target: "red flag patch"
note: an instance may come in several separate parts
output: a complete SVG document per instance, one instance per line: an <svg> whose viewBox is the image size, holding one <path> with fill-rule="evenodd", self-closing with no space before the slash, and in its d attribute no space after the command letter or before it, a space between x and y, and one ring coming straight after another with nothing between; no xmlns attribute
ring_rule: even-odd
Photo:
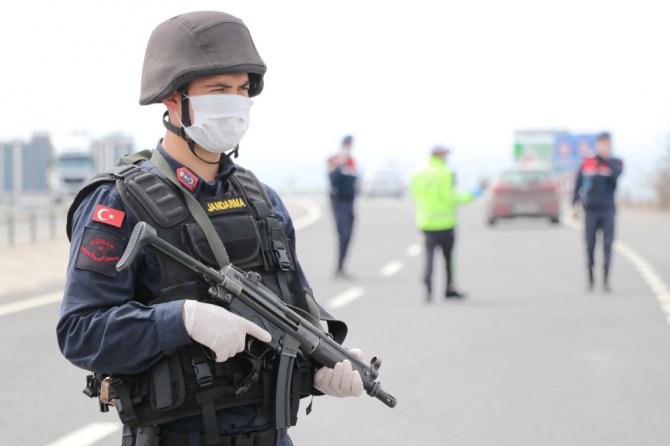
<svg viewBox="0 0 670 446"><path fill-rule="evenodd" d="M185 167L181 167L176 170L176 175L179 182L185 187L192 192L196 189L199 180L198 177Z"/></svg>
<svg viewBox="0 0 670 446"><path fill-rule="evenodd" d="M122 224L125 216L125 212L102 205L97 205L94 211L92 220L103 223L119 228Z"/></svg>

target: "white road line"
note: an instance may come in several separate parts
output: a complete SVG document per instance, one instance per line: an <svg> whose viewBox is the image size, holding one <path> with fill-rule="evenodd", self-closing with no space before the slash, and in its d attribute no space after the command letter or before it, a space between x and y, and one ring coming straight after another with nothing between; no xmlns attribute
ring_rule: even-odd
<svg viewBox="0 0 670 446"><path fill-rule="evenodd" d="M403 266L404 266L402 262L395 260L397 261L392 261L390 262L381 269L380 274L385 277L389 277L397 273L402 270Z"/></svg>
<svg viewBox="0 0 670 446"><path fill-rule="evenodd" d="M49 304L57 302L61 300L63 296L63 292L61 291L51 293L35 297L9 303L8 304L0 305L0 316L2 316L18 312Z"/></svg>
<svg viewBox="0 0 670 446"><path fill-rule="evenodd" d="M421 244L417 243L414 243L407 248L407 255L411 257L414 257L419 255L422 251L423 250Z"/></svg>
<svg viewBox="0 0 670 446"><path fill-rule="evenodd" d="M320 207L310 200L304 199L293 199L291 200L307 210L307 214L293 221L294 226L296 231L303 229L319 220L322 216L322 211Z"/></svg>
<svg viewBox="0 0 670 446"><path fill-rule="evenodd" d="M670 311L667 310L670 308L670 288L667 284L646 259L629 246L622 242L617 241L613 244L616 251L630 261L638 271L652 291L666 313L666 317L670 318Z"/></svg>
<svg viewBox="0 0 670 446"><path fill-rule="evenodd" d="M329 308L334 309L341 308L353 302L365 294L364 288L358 287L355 287L348 289L336 296L329 300L327 304Z"/></svg>
<svg viewBox="0 0 670 446"><path fill-rule="evenodd" d="M659 303L666 316L667 321L670 325L670 288L649 262L645 258L632 248L623 242L615 241L613 246L614 250L628 260L638 272L651 290ZM578 224L573 221L565 221L564 225L574 229L583 230L582 225Z"/></svg>
<svg viewBox="0 0 670 446"><path fill-rule="evenodd" d="M121 429L121 424L114 422L97 422L95 423L91 423L47 445L48 446L88 446L93 444Z"/></svg>

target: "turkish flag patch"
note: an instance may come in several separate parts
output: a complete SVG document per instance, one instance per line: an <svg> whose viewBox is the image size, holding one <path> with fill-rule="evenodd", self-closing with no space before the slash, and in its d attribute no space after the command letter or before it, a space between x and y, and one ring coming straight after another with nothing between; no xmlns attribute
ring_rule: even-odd
<svg viewBox="0 0 670 446"><path fill-rule="evenodd" d="M102 205L97 205L93 213L93 221L95 221L103 223L119 228L122 224L125 216L125 212L120 210L114 209L110 207Z"/></svg>
<svg viewBox="0 0 670 446"><path fill-rule="evenodd" d="M110 277L115 277L117 273L116 269L116 265L122 254L125 244L126 239L120 235L103 229L91 227L85 227L77 255L75 266L78 269L87 270L97 272Z"/></svg>

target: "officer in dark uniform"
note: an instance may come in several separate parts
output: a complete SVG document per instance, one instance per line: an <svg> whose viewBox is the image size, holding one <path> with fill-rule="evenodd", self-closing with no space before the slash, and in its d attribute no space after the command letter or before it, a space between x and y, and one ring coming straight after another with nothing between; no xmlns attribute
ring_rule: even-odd
<svg viewBox="0 0 670 446"><path fill-rule="evenodd" d="M623 170L623 162L611 155L611 135L605 132L597 136L596 143L596 154L585 159L577 172L573 198L573 216L577 217L579 212L577 205L581 202L585 216L585 235L587 254L588 288L593 290L594 282L594 255L597 233L602 232L603 248L603 287L606 292L610 290L609 274L610 270L612 245L614 240L616 207L614 195L617 187L617 181Z"/></svg>
<svg viewBox="0 0 670 446"><path fill-rule="evenodd" d="M328 158L328 168L330 187L330 199L338 237L338 256L335 277L342 278L348 278L352 277L344 270L344 265L352 235L355 217L354 212L354 201L357 195L358 183L358 175L356 163L351 154L351 150L353 142L353 137L349 135L343 138L340 153Z"/></svg>
<svg viewBox="0 0 670 446"><path fill-rule="evenodd" d="M71 241L70 259L57 334L62 354L77 366L97 372L89 377L87 391L100 394L101 402L115 406L124 424L123 445L291 445L289 436L275 424L276 356L253 338L267 342L271 335L259 326L212 303L203 280L175 262L144 248L130 268L118 273L115 267L137 221L146 221L156 228L159 236L214 268L229 260L237 266L260 273L264 284L290 305L315 318L327 321L335 340L341 342L347 329L316 304L295 254L295 229L286 209L276 193L230 159L249 124L250 98L262 92L265 67L242 20L221 12L191 12L171 18L158 26L149 39L143 68L140 105L162 103L167 109L162 120L167 130L155 149L125 157L115 170L96 178L77 195L68 215L68 235ZM308 360L299 356L293 375L290 422L295 425L299 397L315 394L346 396L363 394L362 380L347 361L316 370Z"/></svg>

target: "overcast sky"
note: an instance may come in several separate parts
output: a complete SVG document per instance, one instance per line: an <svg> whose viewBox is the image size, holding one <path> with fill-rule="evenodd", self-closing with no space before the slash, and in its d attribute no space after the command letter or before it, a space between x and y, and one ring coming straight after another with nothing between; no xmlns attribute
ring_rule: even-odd
<svg viewBox="0 0 670 446"><path fill-rule="evenodd" d="M613 131L616 152L628 162L627 184L638 185L661 156L670 132L670 50L669 1L497 1L201 1L46 1L25 1L3 3L0 42L2 52L0 126L0 140L29 137L34 130L50 131L59 149L67 144L65 135L81 128L95 138L116 131L133 136L140 148L153 147L164 132L161 122L162 106L138 106L141 67L147 40L155 25L174 15L191 10L219 9L236 15L246 22L268 68L265 91L254 101L251 127L242 144L240 163L265 173L277 168L287 177L323 171L326 154L336 150L343 134L355 134L355 152L367 170L391 160L404 167L415 164L438 142L454 147L453 161L466 179L511 161L513 132L522 129L565 129L577 132Z"/></svg>

